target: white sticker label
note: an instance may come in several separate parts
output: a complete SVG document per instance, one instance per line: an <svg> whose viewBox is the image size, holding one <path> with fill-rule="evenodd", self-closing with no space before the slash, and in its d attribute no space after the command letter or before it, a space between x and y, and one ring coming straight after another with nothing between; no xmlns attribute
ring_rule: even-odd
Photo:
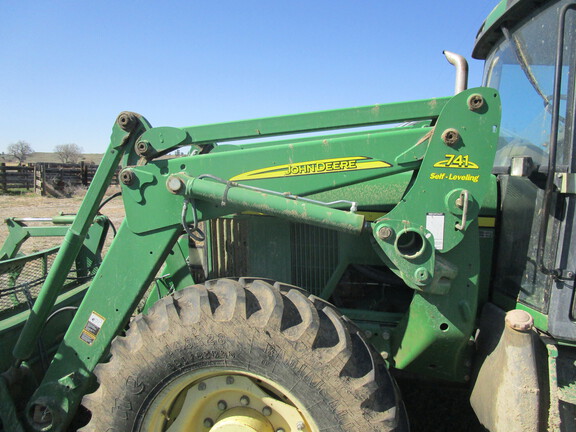
<svg viewBox="0 0 576 432"><path fill-rule="evenodd" d="M437 250L443 249L444 245L444 235L445 217L444 213L427 213L426 220L426 228L434 237L434 245Z"/></svg>
<svg viewBox="0 0 576 432"><path fill-rule="evenodd" d="M102 326L105 321L105 318L95 312L92 312L85 326L80 335L80 339L90 345L95 341L100 330Z"/></svg>
<svg viewBox="0 0 576 432"><path fill-rule="evenodd" d="M105 320L105 319L94 312L93 311L89 318L89 322L96 326L96 327L101 328Z"/></svg>

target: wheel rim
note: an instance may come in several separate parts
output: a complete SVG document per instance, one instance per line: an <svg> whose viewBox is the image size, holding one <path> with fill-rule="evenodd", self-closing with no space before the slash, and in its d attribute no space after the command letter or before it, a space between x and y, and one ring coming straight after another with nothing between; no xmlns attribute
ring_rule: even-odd
<svg viewBox="0 0 576 432"><path fill-rule="evenodd" d="M198 373L188 373L173 380L162 388L147 408L139 431L161 432L206 431L215 432L317 432L317 428L308 412L288 390L261 376L235 371L213 371Z"/></svg>

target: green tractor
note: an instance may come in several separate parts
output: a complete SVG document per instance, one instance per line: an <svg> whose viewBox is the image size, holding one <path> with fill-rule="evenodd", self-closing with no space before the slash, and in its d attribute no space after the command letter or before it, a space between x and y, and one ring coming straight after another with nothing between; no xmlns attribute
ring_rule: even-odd
<svg viewBox="0 0 576 432"><path fill-rule="evenodd" d="M490 431L576 431L576 248L572 246L576 219L575 109L576 103L576 3L568 1L504 0L491 13L478 34L473 56L485 60L484 87L467 89L466 64L462 57L446 53L458 70L455 96L182 128L152 126L142 115L122 112L114 124L110 144L77 215L44 228L32 227L28 220L8 219L10 236L0 252L0 431L237 431L242 432L409 431L409 421L394 375L469 388L470 402L480 422ZM99 213L106 190L119 164L125 217L102 260L102 239L110 224ZM19 254L21 244L34 235L63 235L61 247L31 255ZM29 280L26 271L34 262L41 271ZM166 157L177 150L186 156Z"/></svg>

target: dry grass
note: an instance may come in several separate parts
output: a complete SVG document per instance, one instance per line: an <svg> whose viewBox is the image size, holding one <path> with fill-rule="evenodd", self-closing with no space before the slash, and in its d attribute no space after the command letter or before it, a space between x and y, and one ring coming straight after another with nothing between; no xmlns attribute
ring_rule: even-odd
<svg viewBox="0 0 576 432"><path fill-rule="evenodd" d="M0 195L0 244L3 244L8 234L8 230L4 220L10 217L52 217L61 214L75 214L78 210L81 204L86 191L84 188L77 188L70 198L63 198L41 197L35 194L15 195ZM61 244L62 237L39 237L28 239L23 245L21 251L26 254ZM102 209L101 213L109 217L113 224L118 228L124 217L124 208L120 197L111 201ZM120 190L118 186L113 186L108 189L106 197ZM107 239L108 246L112 238L110 232ZM32 222L28 225L32 226Z"/></svg>

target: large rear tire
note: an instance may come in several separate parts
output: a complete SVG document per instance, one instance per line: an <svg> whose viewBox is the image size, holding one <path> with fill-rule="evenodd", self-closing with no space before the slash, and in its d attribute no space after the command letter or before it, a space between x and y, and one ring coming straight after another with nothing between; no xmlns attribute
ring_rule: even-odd
<svg viewBox="0 0 576 432"><path fill-rule="evenodd" d="M359 330L325 302L294 287L257 279L220 279L191 287L160 300L149 312L134 319L125 337L118 337L112 344L110 361L97 367L95 371L100 385L96 392L85 397L83 402L92 414L91 422L82 430L95 432L160 431L204 431L223 432L227 430L272 432L285 431L407 431L405 414L397 395L396 386L389 374L381 357L363 339Z"/></svg>

